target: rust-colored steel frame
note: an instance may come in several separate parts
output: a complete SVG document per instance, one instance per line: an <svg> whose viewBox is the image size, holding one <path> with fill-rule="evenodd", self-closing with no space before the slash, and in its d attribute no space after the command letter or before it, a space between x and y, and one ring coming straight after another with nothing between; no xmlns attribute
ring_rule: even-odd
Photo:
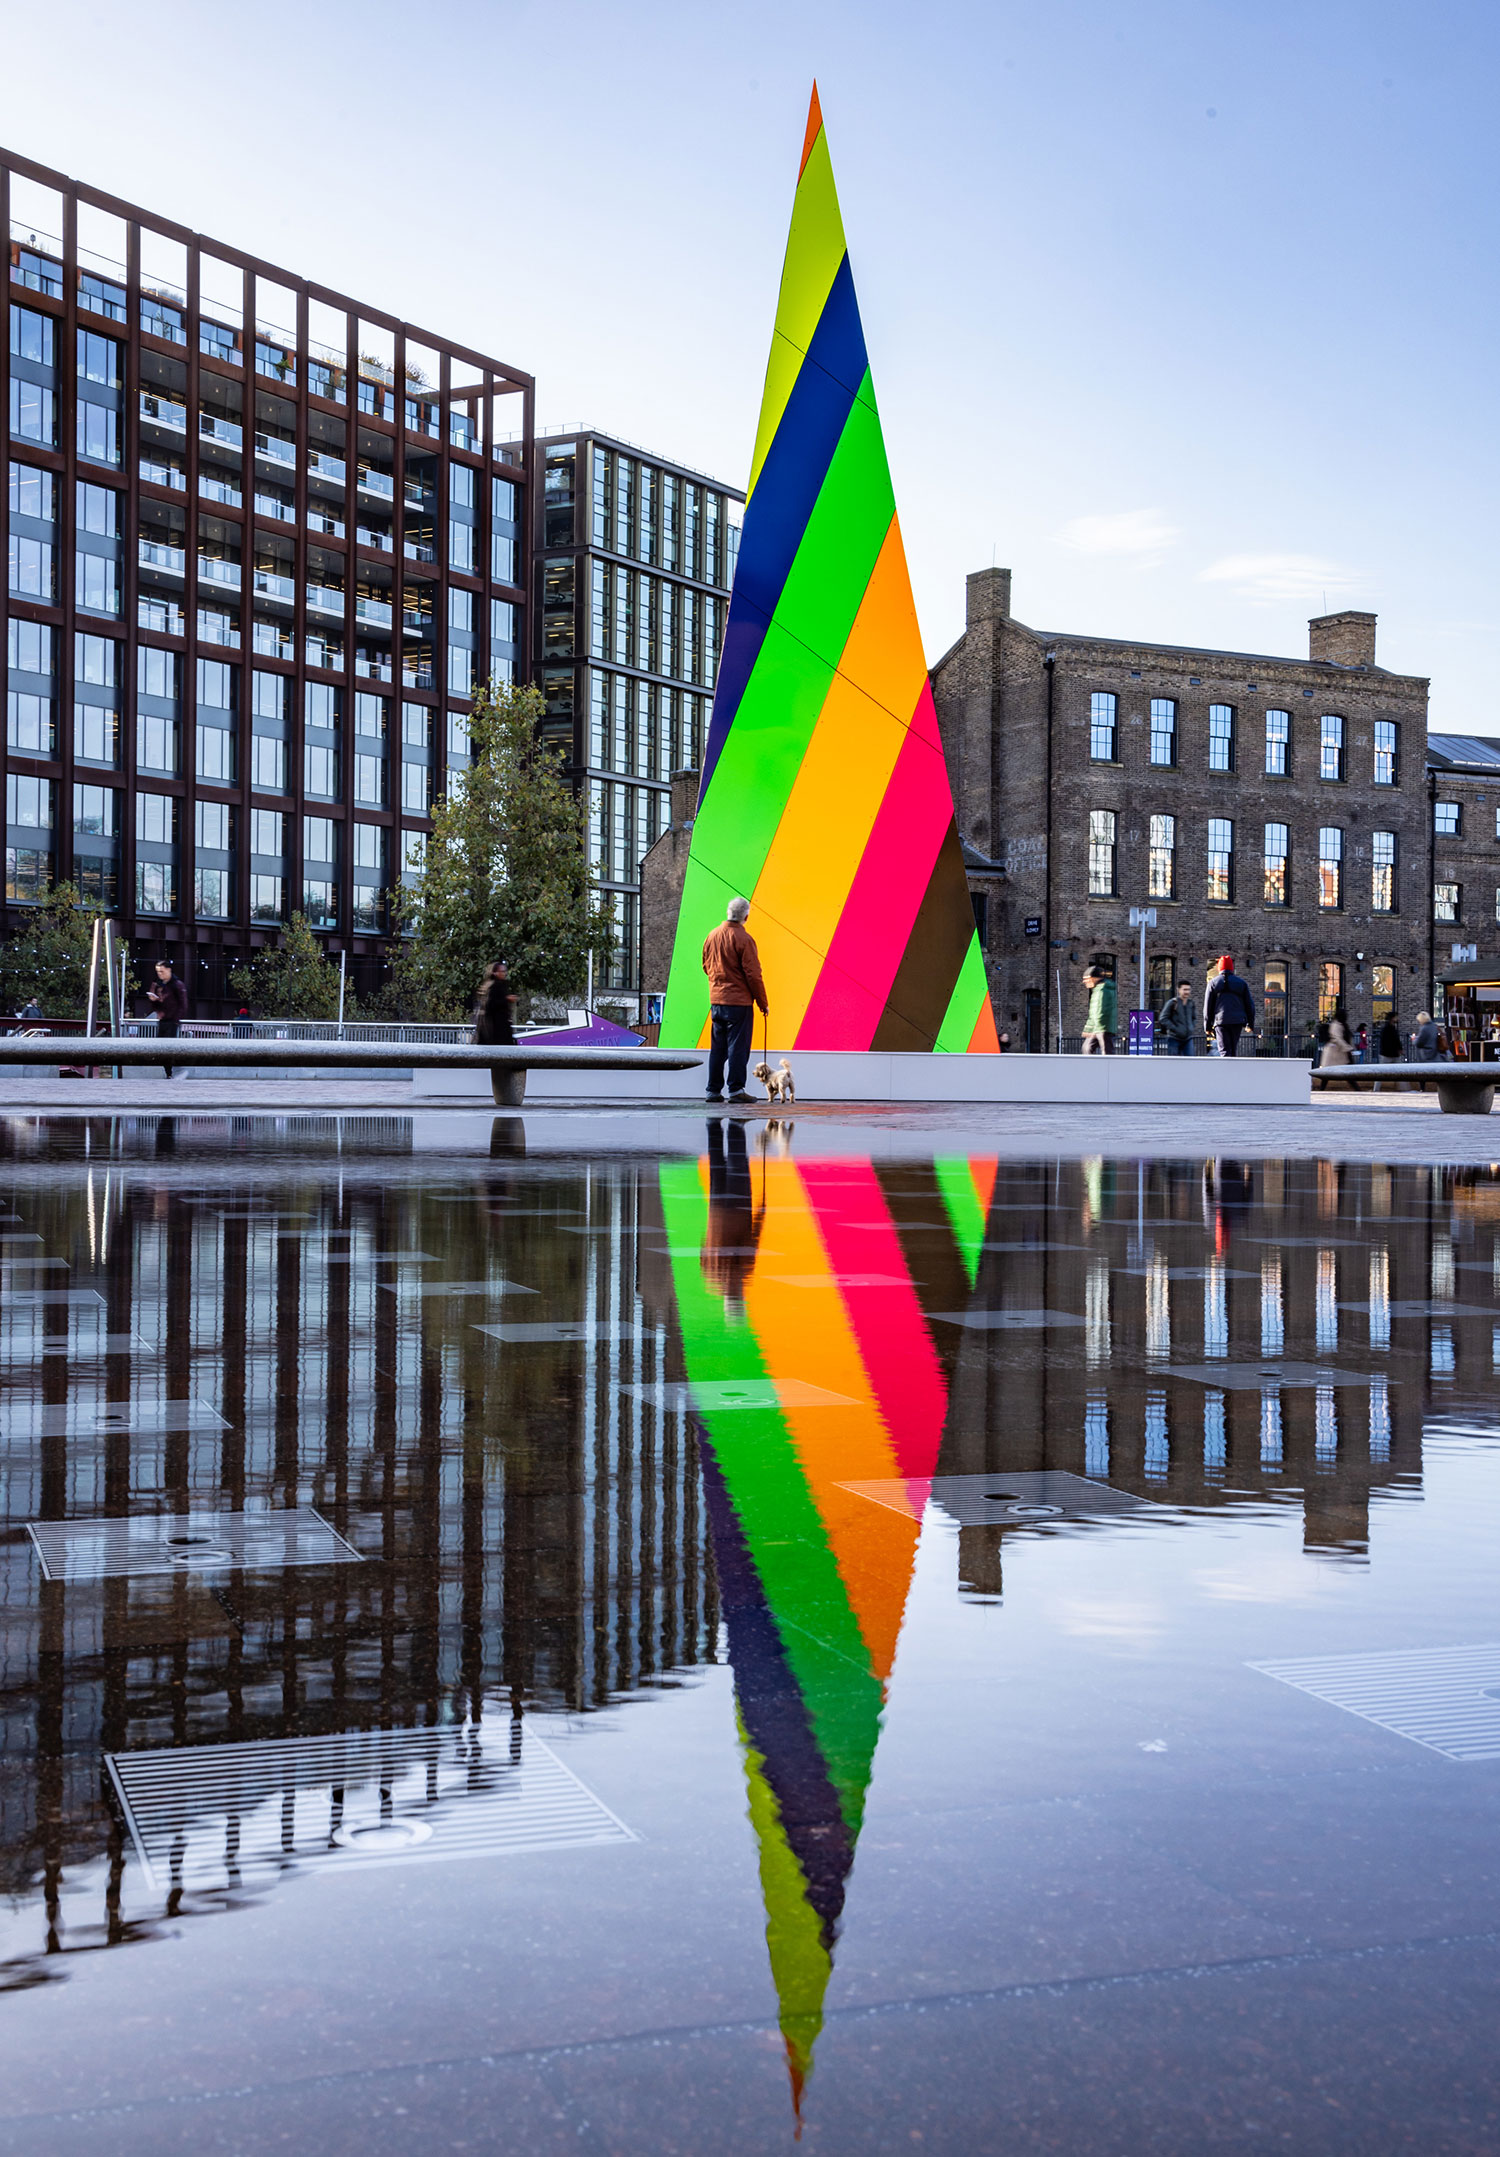
<svg viewBox="0 0 1500 2157"><path fill-rule="evenodd" d="M386 948L383 934L353 932L354 694L364 688L387 696L386 806L359 808L359 821L385 826L388 887L402 875L403 828L427 831L431 821L402 812L402 701L429 706L433 792L445 783L448 712L467 708L446 686L449 586L476 597L476 678L488 675L490 599L506 599L517 609L517 674L529 678L530 515L523 494L515 585L494 581L490 475L530 486L534 432L534 378L499 361L0 148L0 221L7 236L7 301L46 314L56 323L57 450L16 442L17 459L53 471L60 494L56 525L57 605L46 606L0 591L0 627L12 617L46 623L54 629L57 755L35 759L0 744L2 769L47 777L54 785L53 873L60 881L73 874L73 693L76 632L110 636L121 650L117 775L83 764L77 777L118 789L117 918L138 962L170 954L196 989L198 956L219 951L221 980L234 958L275 938L276 929L249 920L251 806L283 812L287 912L301 903L304 811L341 824L337 923L324 945L371 962ZM113 625L76 607L77 331L82 326L113 338L122 348L120 464L113 473L89 465L87 477L121 494L120 615ZM177 653L182 669L178 777L147 776L148 790L178 798L177 913L168 917L135 913L136 655L143 642ZM365 430L387 441L394 475L391 552L366 551L370 566L390 570L392 679L388 685L355 675L359 581L357 438ZM187 372L186 496L141 479L142 353L170 357ZM184 511L183 638L139 632L141 503L176 506ZM240 649L198 641L198 522L204 514L241 527ZM16 283L11 218L12 174L58 192L62 201L61 301ZM199 493L201 384L212 376L238 383L242 391L241 506L201 501ZM196 777L196 662L203 655L239 668L236 784L222 787ZM255 397L261 388L296 407L295 523L258 518L255 508ZM81 203L125 222L126 324L110 321L79 305L78 207ZM293 540L296 568L291 664L253 652L254 561L257 533ZM227 801L237 812L233 918L195 919L196 802ZM141 229L186 249L185 347L151 337L141 329ZM292 682L285 793L258 795L251 786L252 669L281 673ZM304 800L304 687L311 680L343 689L340 801ZM345 536L308 533L309 417L315 411L342 421L345 432ZM344 556L343 671L307 664L307 548ZM204 253L240 272L241 351L238 367L202 351L199 260ZM274 283L295 297L296 383L256 371L256 279ZM435 563L408 562L405 553L405 471L408 448L439 463ZM345 317L344 403L314 395L309 386L309 308L316 301ZM408 580L431 583L433 684L408 690L402 684L403 590ZM476 472L476 573L455 572L449 562L449 468L456 461ZM406 427L407 346L439 353L438 439ZM361 323L391 340L390 417L359 409ZM500 458L493 432L497 399L520 399L520 440L513 457ZM0 410L10 410L9 314L0 345ZM452 413L479 420L473 449L453 442ZM6 902L0 921L12 934L30 910ZM7 491L12 450L7 418L0 454ZM454 363L479 380L454 391ZM233 597L207 586L203 598Z"/></svg>

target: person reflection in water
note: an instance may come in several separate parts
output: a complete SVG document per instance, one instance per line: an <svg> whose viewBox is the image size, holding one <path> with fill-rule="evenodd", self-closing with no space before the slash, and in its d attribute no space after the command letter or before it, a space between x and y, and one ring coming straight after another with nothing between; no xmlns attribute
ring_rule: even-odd
<svg viewBox="0 0 1500 2157"><path fill-rule="evenodd" d="M709 1182L707 1222L700 1262L705 1283L736 1315L743 1311L745 1286L753 1269L764 1208L755 1209L744 1124L738 1119L711 1119L707 1127Z"/></svg>

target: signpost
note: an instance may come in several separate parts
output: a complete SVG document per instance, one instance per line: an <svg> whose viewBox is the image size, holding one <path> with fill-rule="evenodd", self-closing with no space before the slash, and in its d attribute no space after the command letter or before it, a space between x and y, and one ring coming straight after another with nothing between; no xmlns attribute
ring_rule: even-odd
<svg viewBox="0 0 1500 2157"><path fill-rule="evenodd" d="M1155 908L1133 906L1130 910L1130 926L1140 930L1138 988L1138 1008L1129 1011L1127 1022L1127 1054L1154 1055L1154 1015L1148 1006L1145 941L1146 929L1156 927L1157 917Z"/></svg>

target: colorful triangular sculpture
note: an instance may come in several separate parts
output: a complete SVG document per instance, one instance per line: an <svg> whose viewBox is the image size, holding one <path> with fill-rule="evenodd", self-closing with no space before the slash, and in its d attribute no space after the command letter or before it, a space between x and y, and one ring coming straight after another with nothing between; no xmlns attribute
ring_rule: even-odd
<svg viewBox="0 0 1500 2157"><path fill-rule="evenodd" d="M771 1004L770 1033L783 1049L997 1051L998 1044L818 99L813 91L660 1039L664 1045L705 1046L710 1022L701 946L734 895L747 895Z"/></svg>

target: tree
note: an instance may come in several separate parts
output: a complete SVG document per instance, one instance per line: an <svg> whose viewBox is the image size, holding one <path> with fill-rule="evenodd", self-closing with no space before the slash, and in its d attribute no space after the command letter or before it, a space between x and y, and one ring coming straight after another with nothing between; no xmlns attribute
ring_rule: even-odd
<svg viewBox="0 0 1500 2157"><path fill-rule="evenodd" d="M418 885L392 896L396 912L415 927L411 948L397 960L391 987L411 1005L467 1011L487 966L503 957L519 992L563 997L583 987L588 954L607 961L616 941L611 910L598 896L587 857L585 813L563 775L561 754L536 735L543 703L536 690L492 685L476 694L470 719L471 765L435 808Z"/></svg>
<svg viewBox="0 0 1500 2157"><path fill-rule="evenodd" d="M47 1018L80 1018L85 1017L94 920L101 918L102 909L81 899L74 884L56 884L18 932L0 944L0 1010L17 1011L35 994ZM107 992L101 981L101 1023Z"/></svg>
<svg viewBox="0 0 1500 2157"><path fill-rule="evenodd" d="M231 994L259 1016L300 1020L329 1020L338 1018L340 975L301 912L294 912L276 947L266 948L230 974Z"/></svg>

